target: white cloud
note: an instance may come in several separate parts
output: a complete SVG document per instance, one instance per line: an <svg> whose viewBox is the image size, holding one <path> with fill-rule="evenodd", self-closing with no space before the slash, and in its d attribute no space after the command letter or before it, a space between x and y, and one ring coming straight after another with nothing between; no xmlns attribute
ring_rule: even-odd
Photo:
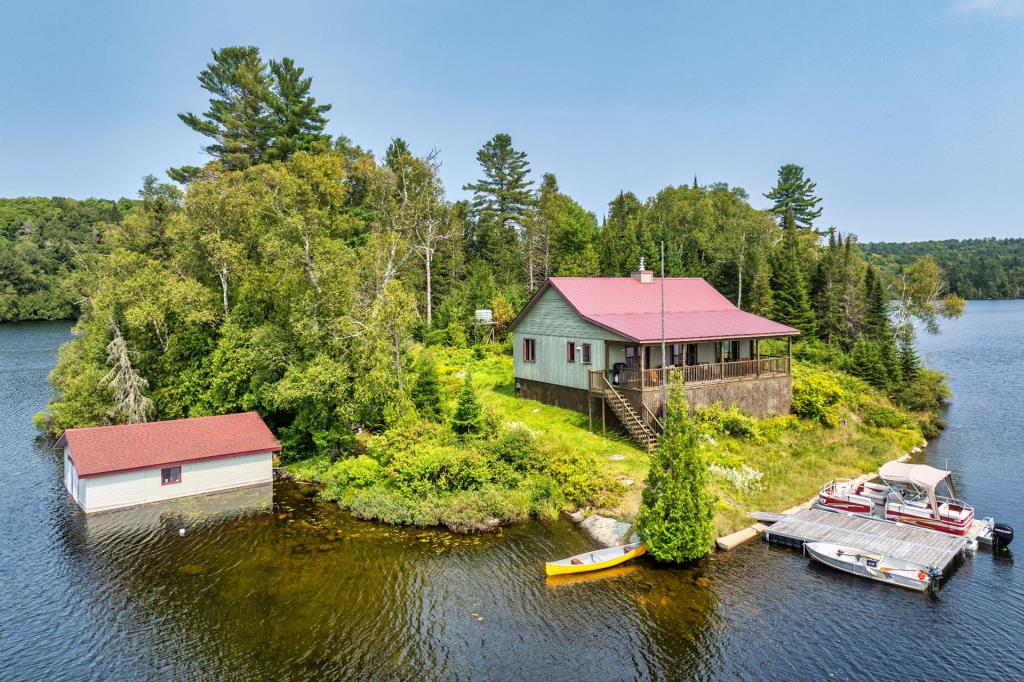
<svg viewBox="0 0 1024 682"><path fill-rule="evenodd" d="M1005 17L1019 17L1024 18L1024 0L956 0L951 8L954 13L982 13Z"/></svg>

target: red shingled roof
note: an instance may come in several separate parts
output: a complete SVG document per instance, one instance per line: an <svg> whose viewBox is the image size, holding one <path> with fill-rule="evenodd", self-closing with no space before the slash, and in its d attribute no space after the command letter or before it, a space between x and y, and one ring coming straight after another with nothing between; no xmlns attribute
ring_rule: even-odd
<svg viewBox="0 0 1024 682"><path fill-rule="evenodd" d="M658 278L647 284L630 277L624 278L553 277L546 281L512 324L517 324L548 287L554 288L582 318L617 334L639 342L661 341L661 284ZM666 278L664 283L665 295L665 339L671 341L691 341L797 335L799 330L741 310L702 278Z"/></svg>
<svg viewBox="0 0 1024 682"><path fill-rule="evenodd" d="M70 445L72 459L79 476L87 476L118 471L146 468L210 458L281 450L281 445L256 412L122 425L66 429L55 446Z"/></svg>

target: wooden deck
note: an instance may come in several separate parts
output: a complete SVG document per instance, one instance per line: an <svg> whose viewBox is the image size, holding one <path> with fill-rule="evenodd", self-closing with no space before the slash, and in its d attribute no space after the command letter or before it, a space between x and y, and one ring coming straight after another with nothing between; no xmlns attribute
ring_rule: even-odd
<svg viewBox="0 0 1024 682"><path fill-rule="evenodd" d="M805 542L821 541L850 546L945 570L953 560L963 552L967 543L966 538L901 524L809 508L788 516L765 530L766 541L787 546L802 548Z"/></svg>

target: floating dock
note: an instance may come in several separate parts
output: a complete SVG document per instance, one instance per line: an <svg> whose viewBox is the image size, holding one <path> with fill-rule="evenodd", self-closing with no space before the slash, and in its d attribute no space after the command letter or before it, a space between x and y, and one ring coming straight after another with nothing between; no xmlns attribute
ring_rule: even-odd
<svg viewBox="0 0 1024 682"><path fill-rule="evenodd" d="M802 549L804 543L820 541L855 547L870 552L884 554L925 566L932 566L945 571L951 562L963 553L967 545L967 538L883 520L814 509L807 509L787 516L765 530L764 535L768 542Z"/></svg>

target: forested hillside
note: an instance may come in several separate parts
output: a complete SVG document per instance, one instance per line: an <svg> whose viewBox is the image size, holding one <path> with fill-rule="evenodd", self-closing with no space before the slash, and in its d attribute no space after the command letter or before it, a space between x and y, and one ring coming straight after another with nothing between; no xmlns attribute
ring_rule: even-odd
<svg viewBox="0 0 1024 682"><path fill-rule="evenodd" d="M57 197L53 198L34 197L26 198L0 199L0 322L39 319L68 319L77 316L81 293L69 279L81 257L106 248L104 238L105 232L131 209L132 202L127 200L113 201L101 199L77 200Z"/></svg>
<svg viewBox="0 0 1024 682"><path fill-rule="evenodd" d="M932 256L944 271L949 292L967 299L1003 299L1024 297L1024 238L1004 239L988 238L980 239L929 241L901 243L884 242L864 244L863 248L870 262L877 264L881 270L894 279L901 269L923 256Z"/></svg>

